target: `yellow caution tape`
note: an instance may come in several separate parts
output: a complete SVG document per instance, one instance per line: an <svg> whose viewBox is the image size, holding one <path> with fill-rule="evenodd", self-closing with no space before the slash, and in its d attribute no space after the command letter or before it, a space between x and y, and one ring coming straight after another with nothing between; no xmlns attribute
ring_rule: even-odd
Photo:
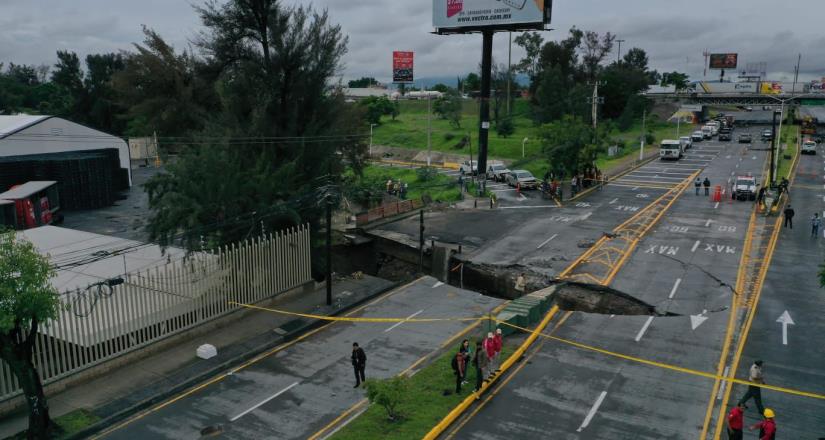
<svg viewBox="0 0 825 440"><path fill-rule="evenodd" d="M482 320L493 320L492 316L484 316L452 318L362 318L343 316L332 316L308 314L275 309L234 302L229 302L229 304L251 309L286 315L326 321L349 322L384 323L397 323L401 322L416 323L449 322L447 321L458 322L464 322Z"/></svg>
<svg viewBox="0 0 825 440"><path fill-rule="evenodd" d="M558 337L538 332L538 336L587 350L647 365L710 379L716 379L746 385L750 385L783 393L825 400L825 395L777 386L757 383L745 380L727 377L715 374L654 361L618 353L584 344ZM517 326L504 321L496 320L497 323L504 325L526 332L534 332L532 330Z"/></svg>

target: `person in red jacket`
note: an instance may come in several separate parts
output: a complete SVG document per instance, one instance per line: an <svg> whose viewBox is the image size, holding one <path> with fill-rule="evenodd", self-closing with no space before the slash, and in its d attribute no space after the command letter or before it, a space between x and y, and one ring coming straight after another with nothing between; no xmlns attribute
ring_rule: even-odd
<svg viewBox="0 0 825 440"><path fill-rule="evenodd" d="M494 343L494 352L495 350L493 366L491 369L496 373L500 372L501 362L501 353L503 342L501 329L497 328L493 339Z"/></svg>
<svg viewBox="0 0 825 440"><path fill-rule="evenodd" d="M487 358L487 363L488 367L486 372L485 377L491 377L494 373L494 369L492 368L492 364L494 360L495 352L495 343L494 338L492 332L488 332L487 337L484 341L483 346L484 351Z"/></svg>
<svg viewBox="0 0 825 440"><path fill-rule="evenodd" d="M763 413L765 420L750 427L750 431L751 430L759 429L759 440L775 440L776 432L776 425L774 420L775 414L772 409L766 408Z"/></svg>
<svg viewBox="0 0 825 440"><path fill-rule="evenodd" d="M743 420L745 404L743 403L739 403L732 408L727 417L727 424L728 438L731 440L743 440L743 426L744 420Z"/></svg>

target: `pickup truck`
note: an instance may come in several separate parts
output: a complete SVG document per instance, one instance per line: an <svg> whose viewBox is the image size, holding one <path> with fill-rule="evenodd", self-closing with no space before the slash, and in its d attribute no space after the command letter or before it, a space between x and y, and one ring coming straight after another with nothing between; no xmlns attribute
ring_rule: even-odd
<svg viewBox="0 0 825 440"><path fill-rule="evenodd" d="M748 175L746 176L738 176L737 175L732 193L732 198L739 200L756 200L757 194L757 185L754 177Z"/></svg>

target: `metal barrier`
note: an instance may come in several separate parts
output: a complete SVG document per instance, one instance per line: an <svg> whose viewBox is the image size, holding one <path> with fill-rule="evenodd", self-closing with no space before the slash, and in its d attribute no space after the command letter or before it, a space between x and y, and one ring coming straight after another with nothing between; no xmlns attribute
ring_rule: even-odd
<svg viewBox="0 0 825 440"><path fill-rule="evenodd" d="M123 284L111 287L95 285L85 289L65 292L60 295L61 306L56 319L43 323L35 341L34 363L44 384L52 383L238 310L239 306L228 303L255 303L300 286L311 280L310 231L309 226L301 226L263 238L225 247L213 253L200 253L183 260L173 261L139 272L125 275ZM0 402L20 394L21 389L17 380L6 363L0 360Z"/></svg>
<svg viewBox="0 0 825 440"><path fill-rule="evenodd" d="M424 206L423 200L419 199L413 200L405 200L386 203L378 207L356 215L356 227L362 227L378 220L391 217L418 209Z"/></svg>

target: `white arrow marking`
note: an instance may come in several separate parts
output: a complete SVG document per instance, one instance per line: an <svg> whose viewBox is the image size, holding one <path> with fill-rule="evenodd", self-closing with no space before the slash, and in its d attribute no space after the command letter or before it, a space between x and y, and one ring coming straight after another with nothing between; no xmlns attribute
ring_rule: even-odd
<svg viewBox="0 0 825 440"><path fill-rule="evenodd" d="M522 201L527 200L527 196L526 198L523 194L519 194L520 198L519 201Z"/></svg>
<svg viewBox="0 0 825 440"><path fill-rule="evenodd" d="M788 325L795 325L795 323L792 319L787 309L776 321L782 324L782 335L783 345L787 345L787 331Z"/></svg>
<svg viewBox="0 0 825 440"><path fill-rule="evenodd" d="M432 287L432 288L436 288L441 286L445 284L444 283L439 281L435 283Z"/></svg>
<svg viewBox="0 0 825 440"><path fill-rule="evenodd" d="M707 310L703 310L703 313L698 315L690 315L692 330L695 330L703 323L708 319L710 319L705 315L707 314Z"/></svg>

